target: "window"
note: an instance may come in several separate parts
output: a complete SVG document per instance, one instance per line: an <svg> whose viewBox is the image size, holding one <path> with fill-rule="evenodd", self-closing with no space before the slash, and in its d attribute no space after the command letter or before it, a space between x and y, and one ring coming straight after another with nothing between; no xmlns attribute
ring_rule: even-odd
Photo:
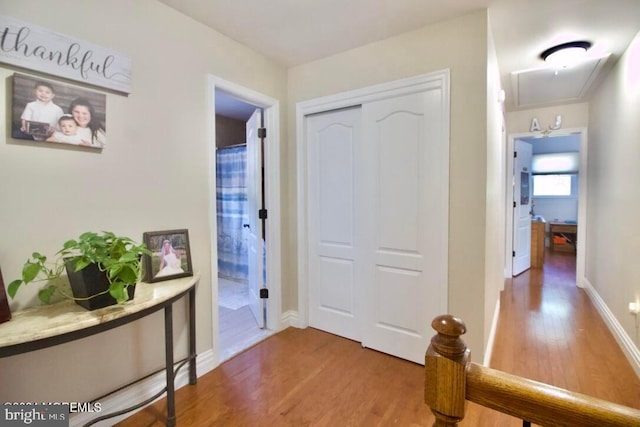
<svg viewBox="0 0 640 427"><path fill-rule="evenodd" d="M579 161L579 152L561 152L557 153L533 154L532 159L533 187L533 197L575 197L577 194L577 177Z"/></svg>
<svg viewBox="0 0 640 427"><path fill-rule="evenodd" d="M573 181L577 175L567 174L555 174L553 175L533 175L533 197L548 196L556 197L561 196L568 197L575 196Z"/></svg>

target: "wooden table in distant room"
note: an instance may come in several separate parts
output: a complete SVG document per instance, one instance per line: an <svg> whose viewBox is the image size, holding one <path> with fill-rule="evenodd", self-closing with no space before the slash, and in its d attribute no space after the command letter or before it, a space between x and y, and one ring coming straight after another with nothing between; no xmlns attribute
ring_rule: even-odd
<svg viewBox="0 0 640 427"><path fill-rule="evenodd" d="M531 268L542 268L544 263L545 247L545 230L546 222L543 220L531 220Z"/></svg>
<svg viewBox="0 0 640 427"><path fill-rule="evenodd" d="M577 224L573 223L557 222L550 222L550 234L549 232L550 248L551 252L571 252L575 253L577 240Z"/></svg>

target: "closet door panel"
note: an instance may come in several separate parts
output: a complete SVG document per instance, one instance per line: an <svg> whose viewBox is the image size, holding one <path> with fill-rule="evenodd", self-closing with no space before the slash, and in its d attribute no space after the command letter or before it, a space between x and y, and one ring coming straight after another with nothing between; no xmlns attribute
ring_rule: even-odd
<svg viewBox="0 0 640 427"><path fill-rule="evenodd" d="M318 218L320 226L319 244L339 246L346 248L353 248L353 209L354 184L353 167L354 161L353 154L354 144L352 127L339 122L335 122L316 132L316 142L317 156L314 160L317 169L316 174L319 199L318 203L319 207Z"/></svg>
<svg viewBox="0 0 640 427"><path fill-rule="evenodd" d="M360 109L350 109L312 115L306 118L309 187L308 191L309 203L308 217L309 231L309 325L353 340L361 340L359 308L357 300L359 278L358 241L356 225L359 209L355 201L358 178L356 154L360 136Z"/></svg>
<svg viewBox="0 0 640 427"><path fill-rule="evenodd" d="M375 311L377 315L376 321L377 327L393 332L394 334L407 335L414 337L420 337L421 325L420 304L411 304L407 305L406 301L412 301L419 292L422 274L418 271L407 269L401 269L380 266L376 267L376 284L373 288L376 293L375 298L376 304Z"/></svg>
<svg viewBox="0 0 640 427"><path fill-rule="evenodd" d="M377 187L376 209L379 216L377 224L378 248L383 250L417 254L419 239L415 232L419 225L419 206L420 144L422 121L422 116L411 112L397 111L376 121L374 130L377 146L378 158L376 163Z"/></svg>
<svg viewBox="0 0 640 427"><path fill-rule="evenodd" d="M322 256L319 258L318 297L318 308L325 317L333 315L351 320L355 316L353 291L354 285L354 264L352 260Z"/></svg>
<svg viewBox="0 0 640 427"><path fill-rule="evenodd" d="M447 149L447 144L442 141L442 125L441 90L435 89L363 104L363 135L368 149L362 150L364 174L364 209L369 213L365 226L370 232L364 258L366 267L363 342L365 346L419 363L424 363L424 353L432 333L430 322L436 316L447 311L443 294L446 290L446 254L441 254L447 231L446 206L442 206L442 192L447 190L447 181L443 174L441 150Z"/></svg>

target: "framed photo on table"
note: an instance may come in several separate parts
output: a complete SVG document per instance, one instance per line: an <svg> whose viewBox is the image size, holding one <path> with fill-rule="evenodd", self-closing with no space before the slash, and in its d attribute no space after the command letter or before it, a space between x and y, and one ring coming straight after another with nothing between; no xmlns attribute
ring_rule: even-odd
<svg viewBox="0 0 640 427"><path fill-rule="evenodd" d="M143 233L143 240L147 247L152 253L152 255L145 255L145 260L144 264L145 270L144 280L147 282L155 282L193 275L188 233L188 229L171 230L146 232Z"/></svg>

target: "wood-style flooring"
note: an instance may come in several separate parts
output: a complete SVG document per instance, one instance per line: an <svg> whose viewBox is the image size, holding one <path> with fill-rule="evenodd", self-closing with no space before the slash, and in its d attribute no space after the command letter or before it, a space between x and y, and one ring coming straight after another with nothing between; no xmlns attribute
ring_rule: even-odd
<svg viewBox="0 0 640 427"><path fill-rule="evenodd" d="M185 426L431 426L434 419L424 402L424 371L422 366L361 347L358 343L310 328L303 330L288 328L234 357L200 378L196 386L186 386L176 392L177 425ZM503 293L491 367L640 409L640 382L584 291L575 286L575 256L547 253L544 269L530 270L507 282ZM522 426L522 421L470 403L461 426ZM167 403L163 399L121 422L119 426L162 426ZM483 355L471 351L473 360L480 361Z"/></svg>

